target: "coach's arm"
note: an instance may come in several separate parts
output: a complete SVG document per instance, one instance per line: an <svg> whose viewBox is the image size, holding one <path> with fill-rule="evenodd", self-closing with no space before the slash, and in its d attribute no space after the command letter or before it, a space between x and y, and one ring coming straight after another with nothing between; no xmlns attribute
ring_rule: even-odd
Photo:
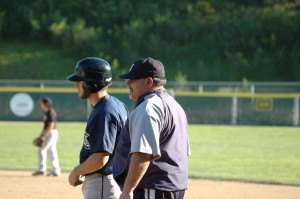
<svg viewBox="0 0 300 199"><path fill-rule="evenodd" d="M133 192L146 172L149 166L150 162L153 158L152 154L140 153L141 152L136 152L131 154L129 169L123 188L122 193L120 197L120 199L132 199L133 197Z"/></svg>

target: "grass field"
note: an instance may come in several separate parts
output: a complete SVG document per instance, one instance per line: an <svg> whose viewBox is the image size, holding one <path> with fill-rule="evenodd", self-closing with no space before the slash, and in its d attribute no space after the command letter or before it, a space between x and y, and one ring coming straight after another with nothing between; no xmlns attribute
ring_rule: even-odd
<svg viewBox="0 0 300 199"><path fill-rule="evenodd" d="M192 125L190 128L190 135L192 150L192 155L190 159L189 175L192 177L214 179L238 180L241 181L267 183L300 185L300 129L293 127L273 127L251 126L206 126Z"/></svg>
<svg viewBox="0 0 300 199"><path fill-rule="evenodd" d="M189 132L192 154L189 159L189 174L191 178L230 180L265 183L295 185L300 186L300 129L295 127L269 127L247 126L222 126L200 125L189 125ZM32 139L38 135L42 128L42 122L0 122L0 169L21 170L35 170L37 162L37 150L31 143ZM58 147L60 162L63 171L69 171L78 163L79 153L81 147L83 132L85 127L85 123L59 123L58 128L60 135Z"/></svg>

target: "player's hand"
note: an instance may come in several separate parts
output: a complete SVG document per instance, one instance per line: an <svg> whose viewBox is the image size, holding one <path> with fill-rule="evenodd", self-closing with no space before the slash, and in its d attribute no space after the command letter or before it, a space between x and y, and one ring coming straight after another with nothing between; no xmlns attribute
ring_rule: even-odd
<svg viewBox="0 0 300 199"><path fill-rule="evenodd" d="M79 185L83 183L82 182L80 179L80 176L76 174L74 170L69 174L69 179L68 177L69 181L69 184L74 187Z"/></svg>

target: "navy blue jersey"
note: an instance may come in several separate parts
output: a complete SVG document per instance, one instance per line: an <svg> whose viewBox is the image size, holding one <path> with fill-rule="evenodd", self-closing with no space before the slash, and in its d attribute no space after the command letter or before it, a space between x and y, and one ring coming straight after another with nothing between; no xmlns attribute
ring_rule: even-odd
<svg viewBox="0 0 300 199"><path fill-rule="evenodd" d="M94 107L88 119L87 124L84 135L84 140L82 148L80 154L80 163L83 163L91 154L96 153L103 152L107 152L111 154L108 161L106 165L96 172L106 175L112 174L112 160L114 153L115 143L119 135L121 130L124 125L127 118L128 111L126 106L120 101L116 98L110 95L106 95L103 100L99 101Z"/></svg>

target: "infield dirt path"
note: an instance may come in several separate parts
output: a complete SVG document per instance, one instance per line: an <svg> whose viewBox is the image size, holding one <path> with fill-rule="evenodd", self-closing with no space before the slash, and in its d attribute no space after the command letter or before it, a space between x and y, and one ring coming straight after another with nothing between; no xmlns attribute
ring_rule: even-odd
<svg viewBox="0 0 300 199"><path fill-rule="evenodd" d="M77 187L71 187L68 183L68 174L64 173L58 177L33 177L29 171L0 171L0 198L5 199L82 199L81 186ZM300 187L257 184L232 182L220 181L197 180L189 179L189 189L186 193L185 199L300 199Z"/></svg>

